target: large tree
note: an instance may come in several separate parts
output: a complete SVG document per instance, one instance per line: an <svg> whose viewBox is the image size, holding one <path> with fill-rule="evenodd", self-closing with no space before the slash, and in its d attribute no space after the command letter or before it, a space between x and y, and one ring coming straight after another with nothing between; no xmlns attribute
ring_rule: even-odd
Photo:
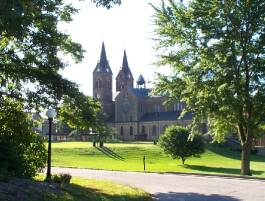
<svg viewBox="0 0 265 201"><path fill-rule="evenodd" d="M84 99L85 96L80 92L76 84L64 78L59 74L59 70L63 70L67 64L60 55L65 54L71 55L76 62L80 62L83 57L83 50L80 44L74 42L69 35L60 31L57 27L59 22L70 22L73 14L79 12L70 4L66 4L67 0L1 0L0 5L0 148L4 154L0 154L1 164L7 171L20 171L20 175L32 176L36 173L37 169L43 167L45 158L44 144L32 130L32 126L31 121L25 113L26 108L31 111L33 108L38 109L52 105L55 106L61 101L62 97L67 97L72 100L79 101L76 97L83 97L84 102L92 110L96 108L94 102L90 99ZM98 6L102 5L109 8L114 4L120 4L119 0L91 0ZM94 119L91 118L87 120L93 123Z"/></svg>
<svg viewBox="0 0 265 201"><path fill-rule="evenodd" d="M250 152L255 135L259 132L260 128L265 122L265 70L264 66L265 62L265 2L262 0L229 0L217 1L193 0L182 2L170 0L166 3L162 2L161 6L157 7L153 6L155 10L154 21L156 26L155 31L157 43L157 48L160 50L161 56L160 64L166 64L170 65L172 72L171 76L165 76L161 75L156 88L157 92L167 93L170 99L175 99L183 101L187 104L186 111L190 111L194 113L193 129L200 123L207 120L209 124L209 132L214 134L216 140L222 140L225 133L238 133L242 146L241 175L251 175L250 164Z"/></svg>

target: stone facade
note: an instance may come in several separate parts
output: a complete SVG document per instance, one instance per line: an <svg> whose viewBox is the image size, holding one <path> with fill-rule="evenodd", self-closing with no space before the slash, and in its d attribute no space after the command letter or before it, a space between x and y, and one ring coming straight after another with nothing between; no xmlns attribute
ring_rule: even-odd
<svg viewBox="0 0 265 201"><path fill-rule="evenodd" d="M107 114L107 119L106 123L117 129L117 138L124 140L157 140L160 134L164 132L165 128L170 125L182 125L187 126L192 121L192 114L188 113L183 118L179 119L178 118L185 105L184 103L164 104L167 97L150 95L151 89L146 88L146 84L143 76L141 74L136 82L136 86L134 89L134 78L128 63L126 52L124 50L122 65L116 78L116 95L113 102L112 95L112 72L107 59L104 43L103 42L100 58L93 73L93 97L101 102L103 107L103 111Z"/></svg>

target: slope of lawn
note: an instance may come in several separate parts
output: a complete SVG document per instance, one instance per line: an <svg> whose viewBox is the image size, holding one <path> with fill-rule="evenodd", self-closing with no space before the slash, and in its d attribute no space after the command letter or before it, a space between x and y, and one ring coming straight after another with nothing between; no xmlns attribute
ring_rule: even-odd
<svg viewBox="0 0 265 201"><path fill-rule="evenodd" d="M61 185L53 183L49 184L44 182L26 179L16 179L14 178L7 182L0 182L0 201L16 200L39 201L150 201L152 200L150 195L141 190L121 185L106 181L92 180L77 178L73 178L70 184Z"/></svg>
<svg viewBox="0 0 265 201"><path fill-rule="evenodd" d="M112 170L135 171L143 171L143 156L146 156L146 172L185 172L213 174L227 174L238 175L240 172L240 152L232 151L226 148L222 148L214 146L207 146L207 151L199 158L188 158L185 166L181 165L181 160L174 160L164 154L163 153L158 146L151 143L111 143L105 144L105 148L93 147L91 142L61 142L52 144L52 166L86 168ZM253 170L253 176L265 177L265 156L260 156L252 155L251 169Z"/></svg>

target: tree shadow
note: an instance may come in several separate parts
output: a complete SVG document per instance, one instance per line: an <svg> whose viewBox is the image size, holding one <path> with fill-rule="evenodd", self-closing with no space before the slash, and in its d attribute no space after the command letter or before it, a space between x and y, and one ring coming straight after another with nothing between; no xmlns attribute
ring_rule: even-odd
<svg viewBox="0 0 265 201"><path fill-rule="evenodd" d="M116 193L107 194L98 189L87 187L82 186L75 184L68 184L63 187L63 190L69 194L75 199L72 200L83 201L101 201L105 200L114 201L150 201L152 200L150 195L148 194L129 194L125 192L124 194L114 194Z"/></svg>
<svg viewBox="0 0 265 201"><path fill-rule="evenodd" d="M239 160L241 160L241 152L237 150L232 150L226 147L222 147L214 145L209 145L208 144L207 149L219 155L229 158ZM256 162L265 162L265 157L260 156L252 154L251 155L251 161Z"/></svg>
<svg viewBox="0 0 265 201"><path fill-rule="evenodd" d="M97 149L101 152L107 156L116 160L125 161L125 159L121 156L116 153L110 149L106 147L96 147L96 149Z"/></svg>
<svg viewBox="0 0 265 201"><path fill-rule="evenodd" d="M171 192L167 192L169 193L158 193L154 195L154 198L159 201L161 200L162 201L240 201L240 199L230 196L215 194L207 195L196 193L189 192L187 193Z"/></svg>
<svg viewBox="0 0 265 201"><path fill-rule="evenodd" d="M240 173L240 169L238 168L231 168L217 167L213 167L197 165L186 165L185 168L192 169L192 170L196 170L204 172L223 173L221 174L234 174L239 175ZM252 174L259 175L261 175L265 172L263 171L252 170Z"/></svg>

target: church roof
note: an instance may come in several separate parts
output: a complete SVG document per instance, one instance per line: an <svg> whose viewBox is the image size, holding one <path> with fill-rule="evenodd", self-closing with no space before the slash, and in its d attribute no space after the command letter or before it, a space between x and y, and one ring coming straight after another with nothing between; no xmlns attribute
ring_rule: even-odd
<svg viewBox="0 0 265 201"><path fill-rule="evenodd" d="M138 86L139 85L143 85L145 82L145 80L143 76L142 75L141 73L137 81Z"/></svg>
<svg viewBox="0 0 265 201"><path fill-rule="evenodd" d="M159 112L147 113L142 117L140 121L172 121L177 120L177 119L180 115L181 112L175 112L169 111L171 112ZM179 120L192 120L193 114L189 112L182 118Z"/></svg>
<svg viewBox="0 0 265 201"><path fill-rule="evenodd" d="M127 58L126 51L124 50L123 60L122 65L122 70L126 73L128 73L130 71Z"/></svg>
<svg viewBox="0 0 265 201"><path fill-rule="evenodd" d="M127 57L125 49L124 51L123 60L121 69L120 69L118 74L116 78L116 79L121 76L125 76L126 79L133 79L133 76L129 67Z"/></svg>
<svg viewBox="0 0 265 201"><path fill-rule="evenodd" d="M108 72L112 73L111 69L109 65L109 63L107 59L105 47L104 43L103 41L101 51L100 58L99 62L98 62L94 71L95 72Z"/></svg>
<svg viewBox="0 0 265 201"><path fill-rule="evenodd" d="M102 45L100 57L100 64L104 64L108 63L106 53L104 42L103 41Z"/></svg>
<svg viewBox="0 0 265 201"><path fill-rule="evenodd" d="M151 92L151 89L141 88L128 88L128 91L135 95L135 96L142 97L148 97L150 92Z"/></svg>

